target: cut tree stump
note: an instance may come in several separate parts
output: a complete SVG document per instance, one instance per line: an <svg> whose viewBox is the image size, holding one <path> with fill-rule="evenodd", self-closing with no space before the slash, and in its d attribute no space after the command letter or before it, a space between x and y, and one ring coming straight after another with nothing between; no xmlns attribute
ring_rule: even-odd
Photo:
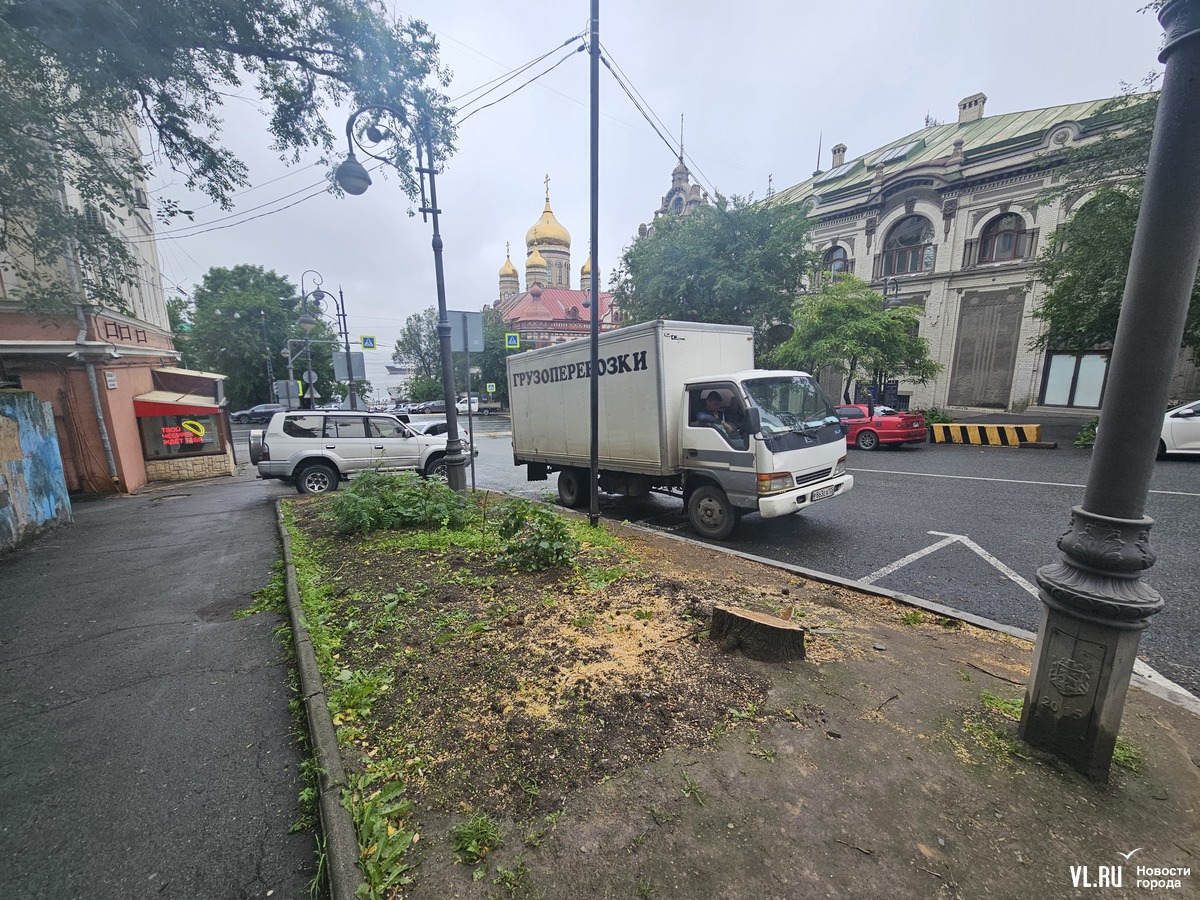
<svg viewBox="0 0 1200 900"><path fill-rule="evenodd" d="M805 658L805 629L794 623L775 616L740 608L716 605L713 610L709 637L719 642L723 651L730 652L737 650L749 658L767 662L782 662Z"/></svg>

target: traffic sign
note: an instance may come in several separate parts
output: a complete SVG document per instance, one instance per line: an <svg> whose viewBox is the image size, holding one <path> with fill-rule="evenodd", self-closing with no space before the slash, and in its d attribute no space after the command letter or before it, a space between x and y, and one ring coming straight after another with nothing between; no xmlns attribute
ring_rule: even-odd
<svg viewBox="0 0 1200 900"><path fill-rule="evenodd" d="M363 350L376 350L376 336L360 336L360 343Z"/></svg>
<svg viewBox="0 0 1200 900"><path fill-rule="evenodd" d="M505 345L507 349L519 349L520 344L519 333L505 333Z"/></svg>
<svg viewBox="0 0 1200 900"><path fill-rule="evenodd" d="M496 389L496 384L492 382L486 383L486 389L487 393L491 394L495 393Z"/></svg>

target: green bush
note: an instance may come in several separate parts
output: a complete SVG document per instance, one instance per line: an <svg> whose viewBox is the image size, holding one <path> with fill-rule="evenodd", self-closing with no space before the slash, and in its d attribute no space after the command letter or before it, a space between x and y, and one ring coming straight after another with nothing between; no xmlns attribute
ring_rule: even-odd
<svg viewBox="0 0 1200 900"><path fill-rule="evenodd" d="M1099 417L1094 417L1087 422L1077 434L1073 442L1075 447L1084 448L1090 447L1094 445L1099 421Z"/></svg>
<svg viewBox="0 0 1200 900"><path fill-rule="evenodd" d="M926 425L945 424L950 424L954 422L954 418L936 407L931 407L922 411L925 419Z"/></svg>
<svg viewBox="0 0 1200 900"><path fill-rule="evenodd" d="M579 549L579 544L571 535L564 518L547 507L522 499L508 500L502 505L498 530L505 544L500 561L521 569L536 571L571 565Z"/></svg>
<svg viewBox="0 0 1200 900"><path fill-rule="evenodd" d="M335 495L324 515L338 532L365 534L378 529L461 527L470 521L470 510L465 497L450 489L442 479L424 478L410 472L387 476L373 471L363 473L354 478L346 490Z"/></svg>

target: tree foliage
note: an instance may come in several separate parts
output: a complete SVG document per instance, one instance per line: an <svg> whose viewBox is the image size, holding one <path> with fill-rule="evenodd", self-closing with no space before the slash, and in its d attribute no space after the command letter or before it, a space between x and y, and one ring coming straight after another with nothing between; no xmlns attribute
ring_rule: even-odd
<svg viewBox="0 0 1200 900"><path fill-rule="evenodd" d="M179 321L188 327L177 343L183 353L185 366L228 375L225 388L231 407L235 409L273 400L267 373L268 359L272 364L274 380L287 380L287 360L279 351L291 348L297 380L306 367L303 340L306 334L298 327L300 299L294 286L285 278L255 265L239 265L232 268L210 268L189 299L171 301ZM308 339L318 390L326 399L339 390L332 378L331 356L337 336L328 322L320 319Z"/></svg>
<svg viewBox="0 0 1200 900"><path fill-rule="evenodd" d="M688 215L659 217L650 235L637 239L626 249L612 279L613 298L634 323L662 318L723 324L754 325L758 347L766 349L772 345L768 329L789 319L793 297L800 291L805 274L814 266L815 254L805 249L810 223L799 205L754 203L751 199L719 197L715 205L697 207Z"/></svg>
<svg viewBox="0 0 1200 900"><path fill-rule="evenodd" d="M436 308L431 307L408 317L394 346L392 357L394 364L410 366L414 371L414 375L440 385L435 397L441 397L440 345L437 330L439 315ZM434 399L414 396L413 399Z"/></svg>
<svg viewBox="0 0 1200 900"><path fill-rule="evenodd" d="M844 402L851 402L850 383L868 381L877 387L877 396L881 396L882 385L889 380L925 384L943 368L929 357L927 340L916 335L921 313L917 307L907 306L886 309L883 295L871 289L867 283L848 274L824 281L820 292L799 298L794 308L792 336L771 354L772 363L783 367L814 371L829 367L845 376Z"/></svg>
<svg viewBox="0 0 1200 900"><path fill-rule="evenodd" d="M263 101L274 148L292 162L308 150L333 151L335 136L322 116L330 105L390 104L415 122L418 110L429 111L440 159L448 154L454 137L446 99L439 91L449 77L438 63L436 42L423 23L392 18L379 0L256 0L250 3L193 0L147 3L136 0L0 0L0 253L16 272L15 289L29 306L49 312L67 308L76 297L64 258L74 259L83 298L123 309L121 286L137 276L134 256L111 229L96 226L121 221L139 204L136 192L149 174L149 164L126 139L139 126L151 134L154 154L220 206L229 209L235 192L249 184L245 165L221 143L221 102L251 80ZM398 141L387 148L411 197L416 192L409 141ZM100 213L89 218L64 204L64 188L76 190L82 202ZM163 220L187 211L167 203L156 211Z"/></svg>
<svg viewBox="0 0 1200 900"><path fill-rule="evenodd" d="M1058 182L1042 196L1043 200L1062 198L1070 202L1086 197L1069 220L1052 233L1037 262L1038 277L1048 288L1033 316L1047 323L1044 331L1033 340L1034 346L1078 353L1111 346L1115 338L1130 260L1158 104L1158 93L1137 93L1129 89L1100 110L1114 125L1099 140L1065 152ZM1200 271L1193 288L1182 344L1191 350L1193 360L1200 365ZM1153 76L1140 85L1145 89L1153 86Z"/></svg>

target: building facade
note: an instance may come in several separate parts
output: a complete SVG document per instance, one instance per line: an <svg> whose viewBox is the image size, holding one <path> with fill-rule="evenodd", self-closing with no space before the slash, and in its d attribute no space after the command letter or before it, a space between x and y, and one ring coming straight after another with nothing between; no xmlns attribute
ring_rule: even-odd
<svg viewBox="0 0 1200 900"><path fill-rule="evenodd" d="M927 385L900 385L900 405L1020 411L1036 405L1093 414L1101 404L1107 373L1107 347L1082 354L1060 354L1030 347L1044 325L1032 315L1046 289L1037 280L1033 266L1049 235L1070 216L1073 207L1062 199L1042 203L1039 196L1055 179L1055 151L1098 139L1114 122L1103 110L1105 100L985 117L986 96L980 93L961 100L957 123L931 125L863 155L847 159L845 145L833 146L830 169L773 196L770 201L805 204L814 223L812 240L822 259L817 281L846 271L868 281L890 299L922 308L920 334L929 341L931 356L944 365L943 372ZM1180 356L1177 380L1179 396L1197 392L1196 373Z"/></svg>
<svg viewBox="0 0 1200 900"><path fill-rule="evenodd" d="M71 493L132 492L152 480L170 480L234 473L234 455L223 395L223 375L179 370L154 240L154 225L145 184L134 185L134 206L116 218L90 207L69 184L64 199L92 225L116 232L135 254L138 264L137 278L123 287L123 309L103 307L80 291L65 304L74 313L54 316L27 309L21 298L21 284L7 260L0 260L6 277L0 280L0 386L31 392L52 408L66 483ZM79 286L78 261L65 253L61 264L69 282ZM137 148L137 134L131 122L123 138Z"/></svg>

